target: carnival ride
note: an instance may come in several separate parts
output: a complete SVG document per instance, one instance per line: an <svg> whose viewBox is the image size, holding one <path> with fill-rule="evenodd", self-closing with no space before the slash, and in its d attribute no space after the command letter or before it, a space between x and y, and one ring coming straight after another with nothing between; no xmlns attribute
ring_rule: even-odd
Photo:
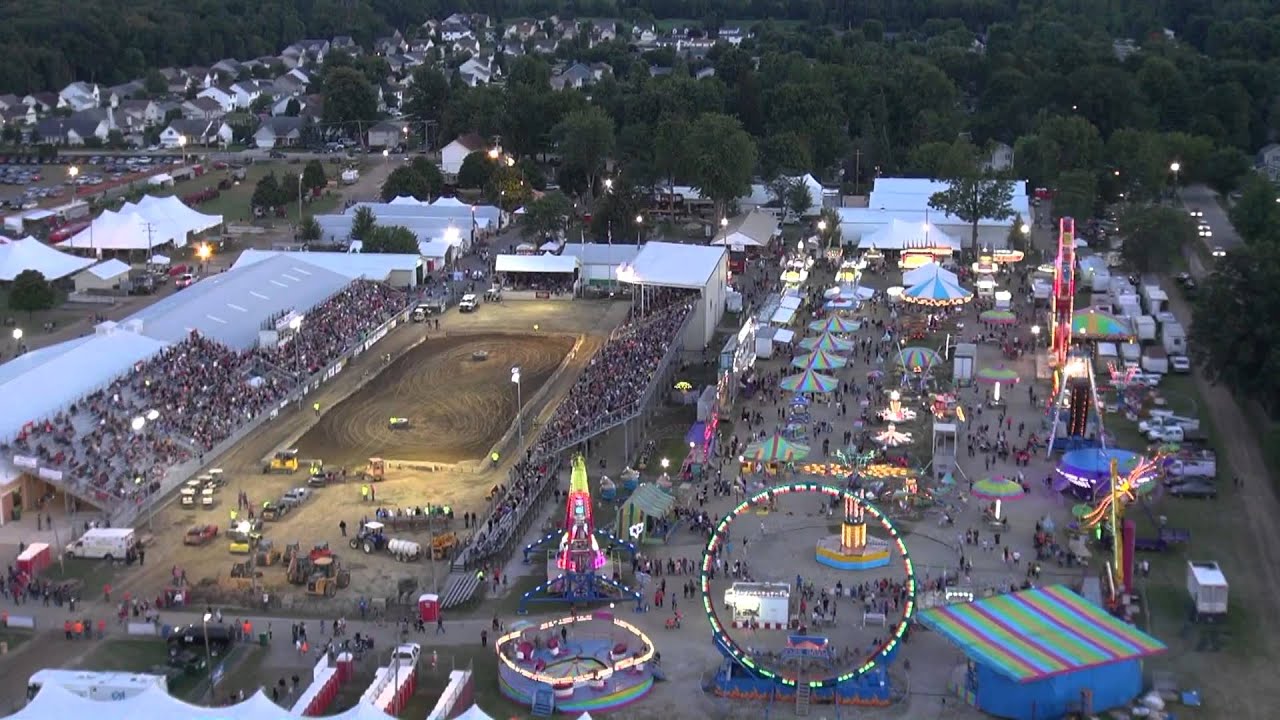
<svg viewBox="0 0 1280 720"><path fill-rule="evenodd" d="M1064 217L1059 220L1059 235L1057 256L1054 266L1054 276L1051 315L1051 362L1054 368L1061 368L1066 365L1068 353L1072 340L1071 335L1072 319L1074 311L1075 279L1075 231L1073 218Z"/></svg>
<svg viewBox="0 0 1280 720"><path fill-rule="evenodd" d="M565 616L538 624L514 623L511 631L498 638L495 647L499 660L499 686L503 695L515 702L530 707L535 716L549 716L556 712L583 713L611 710L639 700L651 690L656 675L654 643L644 632L606 611Z"/></svg>
<svg viewBox="0 0 1280 720"><path fill-rule="evenodd" d="M917 419L917 412L909 408L904 407L902 403L901 394L898 390L891 390L888 394L888 407L879 413L881 419L887 422L896 423L906 422Z"/></svg>
<svg viewBox="0 0 1280 720"><path fill-rule="evenodd" d="M887 566L891 562L890 547L887 541L868 535L863 500L855 495L846 495L843 499L844 512L840 533L819 540L816 546L816 560L820 564L840 570L861 571Z"/></svg>
<svg viewBox="0 0 1280 720"><path fill-rule="evenodd" d="M817 483L799 482L765 488L743 501L720 520L703 551L699 580L705 613L713 633L713 642L726 658L712 681L712 689L718 696L756 701L795 701L798 711L812 702L842 705L888 705L891 694L891 681L888 670L915 615L916 584L914 569L901 536L891 520L877 507L858 498L847 490ZM848 497L855 499L864 516L877 521L903 566L906 592L901 621L889 624L867 656L858 655L851 662L837 661L831 654L825 637L805 634L803 627L789 627L788 632L799 629L799 634L788 636L785 648L779 653L766 653L757 648L746 648L733 639L718 613L711 586L717 558L729 542L729 528L736 519L761 506L771 506L779 497L794 493L816 493L845 502Z"/></svg>
<svg viewBox="0 0 1280 720"><path fill-rule="evenodd" d="M1069 353L1063 365L1057 369L1055 376L1055 390L1051 395L1048 410L1050 427L1047 445L1047 455L1051 456L1055 450L1066 451L1090 447L1106 447L1105 432L1101 402L1097 389L1092 360L1088 352L1084 350L1076 350Z"/></svg>
<svg viewBox="0 0 1280 720"><path fill-rule="evenodd" d="M885 429L877 433L873 437L874 441L883 447L889 448L898 447L914 442L912 433L897 430L896 424L891 422Z"/></svg>
<svg viewBox="0 0 1280 720"><path fill-rule="evenodd" d="M1133 582L1133 566L1136 541L1136 529L1133 521L1124 519L1125 511L1134 503L1157 487L1161 458L1158 454L1155 458L1141 458L1127 472L1121 473L1119 461L1113 459L1110 463L1109 491L1097 499L1092 509L1079 520L1081 528L1086 529L1105 526L1111 534L1112 556L1111 560L1112 596L1119 595L1114 590L1118 582L1125 592L1132 592Z"/></svg>
<svg viewBox="0 0 1280 720"><path fill-rule="evenodd" d="M546 551L548 580L521 596L519 614L526 614L528 602L567 602L573 604L624 599L635 600L637 612L643 609L641 594L622 584L617 572L613 578L600 573L609 564L605 547L635 556L635 545L595 526L585 458L577 454L572 461L571 477L563 529L554 531L524 547L524 563L529 563L532 557L541 550ZM555 550L546 550L554 542Z"/></svg>

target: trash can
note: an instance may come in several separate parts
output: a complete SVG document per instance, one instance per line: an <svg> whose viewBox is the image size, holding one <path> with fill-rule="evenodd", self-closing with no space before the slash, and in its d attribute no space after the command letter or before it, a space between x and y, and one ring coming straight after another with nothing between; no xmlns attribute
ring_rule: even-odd
<svg viewBox="0 0 1280 720"><path fill-rule="evenodd" d="M260 645L264 647L268 646L268 634L265 632L260 632L258 635L258 641Z"/></svg>

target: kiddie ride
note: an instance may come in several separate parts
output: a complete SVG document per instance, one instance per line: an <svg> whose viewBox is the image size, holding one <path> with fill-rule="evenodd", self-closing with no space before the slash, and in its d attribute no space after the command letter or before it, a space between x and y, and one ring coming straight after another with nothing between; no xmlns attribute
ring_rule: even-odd
<svg viewBox="0 0 1280 720"><path fill-rule="evenodd" d="M550 533L524 548L524 563L529 563L532 557L541 550L546 550L548 581L522 595L518 612L527 615L527 605L532 602L564 602L575 604L624 599L635 600L637 613L644 610L641 594L622 584L616 569L613 578L601 573L609 563L601 544L634 558L636 546L594 526L585 457L578 455L573 458L570 488L567 501L564 528ZM554 543L556 549L547 549Z"/></svg>

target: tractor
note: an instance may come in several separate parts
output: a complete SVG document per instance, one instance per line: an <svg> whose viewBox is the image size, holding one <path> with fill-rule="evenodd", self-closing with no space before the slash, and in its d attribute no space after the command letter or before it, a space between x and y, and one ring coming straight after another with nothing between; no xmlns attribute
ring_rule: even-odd
<svg viewBox="0 0 1280 720"><path fill-rule="evenodd" d="M356 536L350 539L349 544L352 549L362 549L365 554L371 554L376 551L380 551L386 547L388 539L385 533L385 525L380 522L366 522L361 527Z"/></svg>
<svg viewBox="0 0 1280 720"><path fill-rule="evenodd" d="M367 468L357 474L357 479L362 482L379 482L385 479L386 461L382 458L369 458Z"/></svg>
<svg viewBox="0 0 1280 720"><path fill-rule="evenodd" d="M254 524L244 521L228 529L226 535L229 540L229 551L233 554L252 554L262 537L261 533L254 529Z"/></svg>
<svg viewBox="0 0 1280 720"><path fill-rule="evenodd" d="M282 554L280 550L276 549L273 544L269 539L264 538L259 540L256 554L254 555L257 566L266 567L276 565L280 563L282 558Z"/></svg>
<svg viewBox="0 0 1280 720"><path fill-rule="evenodd" d="M264 462L263 470L263 474L282 473L292 474L296 473L299 467L298 452L296 449L277 451L273 456Z"/></svg>
<svg viewBox="0 0 1280 720"><path fill-rule="evenodd" d="M311 574L306 581L306 591L308 595L325 597L333 597L338 589L347 588L350 583L350 572L341 569L338 559L331 555L319 558L311 563Z"/></svg>
<svg viewBox="0 0 1280 720"><path fill-rule="evenodd" d="M261 578L262 574L255 569L255 565L252 558L248 561L233 564L228 577L228 585L239 590L246 590L256 588L257 581Z"/></svg>
<svg viewBox="0 0 1280 720"><path fill-rule="evenodd" d="M435 535L432 539L431 544L432 560L446 560L458 544L456 533L452 532L447 532Z"/></svg>

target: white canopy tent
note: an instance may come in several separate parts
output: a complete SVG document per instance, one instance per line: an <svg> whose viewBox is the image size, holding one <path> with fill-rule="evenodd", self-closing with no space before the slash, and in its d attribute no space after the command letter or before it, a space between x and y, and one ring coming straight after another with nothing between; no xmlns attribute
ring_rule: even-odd
<svg viewBox="0 0 1280 720"><path fill-rule="evenodd" d="M242 702L233 705L212 708L188 704L170 695L162 689L154 688L121 700L93 700L79 696L60 686L50 683L44 685L34 699L16 713L7 717L13 720L46 720L53 718L91 717L95 720L133 720L137 718L156 718L169 717L187 720L290 720L297 717L275 703L261 690ZM390 720L394 717L367 703L360 703L345 712L330 716L335 720Z"/></svg>
<svg viewBox="0 0 1280 720"><path fill-rule="evenodd" d="M421 206L429 204L410 196L397 196L388 203L392 205L400 205Z"/></svg>
<svg viewBox="0 0 1280 720"><path fill-rule="evenodd" d="M205 214L192 209L175 196L144 196L136 206L138 214L152 222L167 221L189 233L200 233L217 227L223 224L224 218L220 215Z"/></svg>
<svg viewBox="0 0 1280 720"><path fill-rule="evenodd" d="M470 708L455 717L454 720L494 720L494 718L485 712L477 705L472 705Z"/></svg>
<svg viewBox="0 0 1280 720"><path fill-rule="evenodd" d="M443 196L438 198L430 204L432 207L455 208L470 208L471 205L451 196Z"/></svg>
<svg viewBox="0 0 1280 720"><path fill-rule="evenodd" d="M152 265L164 267L171 265L171 258L161 254L155 254L149 259L149 263Z"/></svg>
<svg viewBox="0 0 1280 720"><path fill-rule="evenodd" d="M652 241L644 245L632 263L619 269L618 279L623 282L640 285L660 286L691 289L704 289L720 268L727 267L727 248L720 246L703 246Z"/></svg>
<svg viewBox="0 0 1280 720"><path fill-rule="evenodd" d="M943 247L958 251L960 247L960 241L929 222L915 223L895 218L876 231L860 238L859 247L864 249L899 250L907 250L915 248L930 248Z"/></svg>
<svg viewBox="0 0 1280 720"><path fill-rule="evenodd" d="M779 224L775 218L767 213L757 210L752 211L730 220L717 234L710 244L720 246L730 246L736 250L747 247L758 247L767 245L772 238L780 232Z"/></svg>
<svg viewBox="0 0 1280 720"><path fill-rule="evenodd" d="M166 187L174 185L174 180L173 176L166 173L159 173L148 178L147 183L149 186L156 187Z"/></svg>
<svg viewBox="0 0 1280 720"><path fill-rule="evenodd" d="M93 264L95 260L88 258L83 258L61 252L29 236L21 239L0 243L0 281L11 282L24 270L37 270L48 280L56 280L73 274Z"/></svg>
<svg viewBox="0 0 1280 720"><path fill-rule="evenodd" d="M388 223L394 218L422 218L451 219L460 225L467 226L473 219L478 228L496 228L501 212L497 207L486 205L468 205L451 198L442 198L433 204L356 203L344 213L352 216L359 208L368 208L382 225Z"/></svg>
<svg viewBox="0 0 1280 720"><path fill-rule="evenodd" d="M496 256L495 263L495 271L501 273L576 273L582 263L578 257L569 255L519 255L501 254Z"/></svg>
<svg viewBox="0 0 1280 720"><path fill-rule="evenodd" d="M152 223L136 212L118 213L107 211L99 216L84 230L57 245L63 248L107 250L148 250L172 243L178 246L185 245L185 233L179 233L170 226Z"/></svg>

